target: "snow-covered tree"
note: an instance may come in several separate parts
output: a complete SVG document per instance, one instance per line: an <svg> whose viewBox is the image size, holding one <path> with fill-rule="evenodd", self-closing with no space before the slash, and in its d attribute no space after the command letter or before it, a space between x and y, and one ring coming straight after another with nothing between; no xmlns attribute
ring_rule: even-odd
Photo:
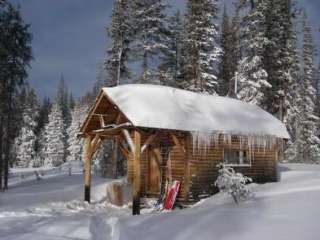
<svg viewBox="0 0 320 240"><path fill-rule="evenodd" d="M241 100L255 104L260 105L264 99L264 90L271 87L267 80L268 75L263 65L263 55L268 41L265 35L266 31L266 20L265 11L268 6L265 1L259 0L253 5L247 16L244 17L242 24L241 35L243 52L242 53L242 58L239 63L237 71L235 75L235 80L237 81L239 88L238 95Z"/></svg>
<svg viewBox="0 0 320 240"><path fill-rule="evenodd" d="M205 92L211 94L217 94L219 87L217 77L217 65L221 51L218 42L219 32L218 27L215 23L218 15L218 0L189 0L187 3L187 11L185 17L185 29L183 37L183 41L182 60L183 58L181 73L181 87L190 90L200 92Z"/></svg>
<svg viewBox="0 0 320 240"><path fill-rule="evenodd" d="M130 71L128 67L128 59L130 51L130 43L132 39L132 31L130 22L131 18L129 12L130 14L130 9L129 0L114 0L112 18L111 24L108 28L108 35L112 42L112 46L108 49L104 67L107 71L112 82L110 86L120 85L122 81L130 76Z"/></svg>
<svg viewBox="0 0 320 240"><path fill-rule="evenodd" d="M132 46L134 54L131 60L138 61L142 61L141 70L141 74L138 80L140 84L141 83L160 83L157 77L157 66L156 62L157 58L159 58L161 51L165 46L163 43L163 38L164 40L166 30L165 23L166 18L165 13L166 5L163 0L132 0L132 8L131 6L132 14L132 24L134 36L134 40Z"/></svg>
<svg viewBox="0 0 320 240"><path fill-rule="evenodd" d="M271 85L271 88L267 89L266 88L263 106L266 110L275 115L282 121L284 121L289 107L287 104L287 96L289 90L291 78L289 74L294 63L294 59L295 57L292 50L293 45L292 44L292 36L295 35L294 31L295 31L293 22L295 14L294 5L291 0L268 0L267 2L268 6L266 10L266 36L268 40L264 54L264 68L268 74L268 81Z"/></svg>
<svg viewBox="0 0 320 240"><path fill-rule="evenodd" d="M68 154L67 161L76 160L82 161L83 159L83 149L84 143L83 139L79 138L78 136L80 127L84 120L88 109L86 105L78 105L80 104L76 105L72 113L72 120L71 124L67 130L68 136Z"/></svg>
<svg viewBox="0 0 320 240"><path fill-rule="evenodd" d="M313 78L314 70L314 48L311 30L310 26L307 19L306 13L304 13L303 22L303 72L301 86L300 90L301 98L299 109L300 115L297 137L298 145L298 158L302 161L312 162L319 161L320 157L320 140L317 135L318 131L318 123L320 119L315 115L316 105L315 107L316 99L316 90L314 86Z"/></svg>
<svg viewBox="0 0 320 240"><path fill-rule="evenodd" d="M35 129L37 124L36 120L38 116L39 112L39 106L36 95L33 89L28 88L24 90L26 95L22 104L22 119L21 128L18 137L16 137L13 148L15 152L16 162L15 161L16 166L21 167L31 167L35 165L35 161L36 155L35 146L36 138Z"/></svg>
<svg viewBox="0 0 320 240"><path fill-rule="evenodd" d="M65 127L65 123L64 123L62 111L57 103L54 103L52 107L51 112L49 115L49 121L45 127L44 135L45 139L44 147L45 157L44 166L57 166L61 165L64 161L65 151L65 136L64 131Z"/></svg>
<svg viewBox="0 0 320 240"><path fill-rule="evenodd" d="M236 203L240 203L238 201L245 200L252 195L252 193L248 187L247 188L246 183L248 183L252 182L252 179L240 173L235 172L233 168L226 166L223 164L219 164L217 167L219 168L218 173L219 174L216 181L215 182L215 186L218 187L221 192L227 193L231 195Z"/></svg>
<svg viewBox="0 0 320 240"><path fill-rule="evenodd" d="M168 22L166 38L165 37L163 44L166 46L162 50L161 62L159 66L159 76L161 84L175 87L177 86L178 76L180 74L181 64L181 55L182 41L183 25L183 21L179 10L173 16L169 18Z"/></svg>
<svg viewBox="0 0 320 240"><path fill-rule="evenodd" d="M233 43L231 38L232 34L232 30L230 21L226 6L225 4L222 17L221 30L220 44L222 52L221 57L221 61L219 65L219 75L220 87L219 94L225 96L229 91L229 84L232 78L234 73L232 70L232 47L234 43Z"/></svg>

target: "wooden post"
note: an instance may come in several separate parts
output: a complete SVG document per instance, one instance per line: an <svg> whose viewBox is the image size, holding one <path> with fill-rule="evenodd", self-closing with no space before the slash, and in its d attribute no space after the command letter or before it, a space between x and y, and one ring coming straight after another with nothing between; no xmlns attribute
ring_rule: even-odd
<svg viewBox="0 0 320 240"><path fill-rule="evenodd" d="M138 131L134 131L134 145L133 164L133 207L132 205L133 211L133 215L139 215L140 213L140 201L141 181L141 135Z"/></svg>
<svg viewBox="0 0 320 240"><path fill-rule="evenodd" d="M118 137L115 137L113 142L113 146L112 161L112 176L113 178L117 178L117 169L118 157L119 145L119 141Z"/></svg>
<svg viewBox="0 0 320 240"><path fill-rule="evenodd" d="M91 168L92 148L91 143L92 137L86 137L85 140L85 179L84 198L84 200L90 203L91 177Z"/></svg>

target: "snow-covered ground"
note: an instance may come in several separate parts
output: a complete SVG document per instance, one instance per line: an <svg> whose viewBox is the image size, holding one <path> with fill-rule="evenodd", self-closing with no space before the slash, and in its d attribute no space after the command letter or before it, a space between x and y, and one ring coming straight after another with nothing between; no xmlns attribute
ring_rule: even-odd
<svg viewBox="0 0 320 240"><path fill-rule="evenodd" d="M48 177L41 180L32 180L14 185L7 193L0 193L0 239L30 239L37 240L56 239L60 240L73 239L103 239L126 240L146 239L150 240L163 239L185 240L192 239L220 239L227 240L231 239L244 240L256 239L299 240L297 239L319 240L320 198L320 165L285 164L281 166L281 181L277 183L271 183L260 185L254 184L250 186L255 193L254 198L238 205L233 203L231 197L219 194L202 201L189 209L175 211L168 213L150 213L139 216L132 217L130 209L124 208L105 207L105 203L100 202L106 184L109 180L98 178L93 179L95 202L90 206L82 202L83 186L82 187L83 177L80 173L71 175L63 174Z"/></svg>

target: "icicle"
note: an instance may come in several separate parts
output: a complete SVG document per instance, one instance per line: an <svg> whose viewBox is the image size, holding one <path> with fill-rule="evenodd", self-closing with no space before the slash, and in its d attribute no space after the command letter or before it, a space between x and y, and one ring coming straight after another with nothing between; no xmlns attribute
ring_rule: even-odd
<svg viewBox="0 0 320 240"><path fill-rule="evenodd" d="M213 147L219 147L220 142L224 145L232 146L232 136L238 136L239 142L239 150L247 146L251 155L255 151L266 153L266 149L271 150L277 145L282 146L282 141L278 141L277 137L273 136L262 135L240 134L234 133L234 134L218 132L205 133L201 132L192 132L193 152L194 154L197 150L200 154L202 153L207 154L208 150Z"/></svg>

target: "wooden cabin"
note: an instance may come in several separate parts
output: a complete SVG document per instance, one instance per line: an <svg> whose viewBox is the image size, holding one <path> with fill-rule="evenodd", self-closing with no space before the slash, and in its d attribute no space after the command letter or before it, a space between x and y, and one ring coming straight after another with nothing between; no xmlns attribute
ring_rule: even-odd
<svg viewBox="0 0 320 240"><path fill-rule="evenodd" d="M103 140L112 140L118 145L123 155L127 160L127 178L133 189L133 214L139 214L140 208L140 196L158 196L164 191L162 182L170 183L174 180L178 180L182 183L177 200L184 205L213 194L216 190L214 184L218 173L217 164L223 162L259 182L277 181L277 162L282 152L283 142L290 137L285 127L278 119L256 106L234 99L224 97L212 96L168 87L152 85L123 85L111 88L103 88L81 128L81 136L85 138L86 161L85 166L85 200L90 202L91 168L91 159Z"/></svg>

